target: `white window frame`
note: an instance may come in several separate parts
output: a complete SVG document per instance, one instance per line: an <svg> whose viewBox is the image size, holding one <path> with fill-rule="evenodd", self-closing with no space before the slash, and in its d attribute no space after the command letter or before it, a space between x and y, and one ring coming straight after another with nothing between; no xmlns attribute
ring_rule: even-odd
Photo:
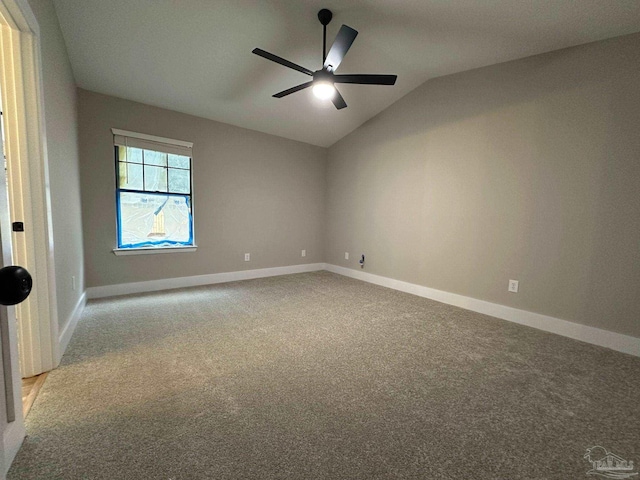
<svg viewBox="0 0 640 480"><path fill-rule="evenodd" d="M112 250L115 255L120 256L148 254L182 253L193 252L197 250L195 226L194 196L193 187L193 158L192 151L193 143L191 142L173 139L119 129L111 128L114 139L114 146L122 145L123 139L132 139L147 147L146 148L150 150L171 152L175 151L183 155L188 154L191 160L190 173L191 190L190 194L191 204L191 214L193 241L193 245L188 245L128 248L118 248L117 246ZM116 246L118 243L118 208L116 205ZM115 193L118 194L117 178L116 183Z"/></svg>

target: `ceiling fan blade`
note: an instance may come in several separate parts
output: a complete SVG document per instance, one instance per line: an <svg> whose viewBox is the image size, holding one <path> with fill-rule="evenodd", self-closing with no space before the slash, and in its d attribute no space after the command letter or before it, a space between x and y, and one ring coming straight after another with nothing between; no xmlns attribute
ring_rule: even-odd
<svg viewBox="0 0 640 480"><path fill-rule="evenodd" d="M309 87L314 83L312 82L307 82L280 92L273 95L273 97L277 98L281 98Z"/></svg>
<svg viewBox="0 0 640 480"><path fill-rule="evenodd" d="M342 25L335 40L328 53L324 63L325 68L330 67L330 71L335 71L338 67L358 34L358 32L350 27Z"/></svg>
<svg viewBox="0 0 640 480"><path fill-rule="evenodd" d="M394 85L398 75L388 75L366 74L346 74L344 75L334 75L333 79L335 83L367 84L376 85Z"/></svg>
<svg viewBox="0 0 640 480"><path fill-rule="evenodd" d="M274 62L308 75L313 77L313 72L310 70L289 61L270 53L256 47L252 52L253 53Z"/></svg>
<svg viewBox="0 0 640 480"><path fill-rule="evenodd" d="M338 110L345 108L347 105L344 99L337 89L335 90L335 94L332 98L332 101L335 106Z"/></svg>

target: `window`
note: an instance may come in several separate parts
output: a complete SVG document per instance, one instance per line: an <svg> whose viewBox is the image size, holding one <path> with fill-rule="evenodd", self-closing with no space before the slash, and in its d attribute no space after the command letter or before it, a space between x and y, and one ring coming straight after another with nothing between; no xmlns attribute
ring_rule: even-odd
<svg viewBox="0 0 640 480"><path fill-rule="evenodd" d="M154 250L172 248L195 247L194 240L192 193L192 143L113 129L116 173L117 248L114 252L137 249Z"/></svg>

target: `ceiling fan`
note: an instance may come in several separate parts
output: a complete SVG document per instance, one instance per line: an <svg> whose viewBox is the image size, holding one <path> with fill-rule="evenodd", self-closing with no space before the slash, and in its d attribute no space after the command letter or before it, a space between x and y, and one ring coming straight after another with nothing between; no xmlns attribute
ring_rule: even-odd
<svg viewBox="0 0 640 480"><path fill-rule="evenodd" d="M347 104L335 86L336 83L342 83L376 85L394 85L398 75L358 74L334 74L359 32L350 27L342 25L328 53L326 49L326 27L332 19L332 12L327 9L321 9L318 14L318 18L323 27L323 63L322 68L314 72L308 69L270 53L258 48L253 49L252 53L292 69L313 77L313 80L274 94L274 98L281 98L309 87L313 87L314 94L321 99L331 99L337 109L345 108Z"/></svg>

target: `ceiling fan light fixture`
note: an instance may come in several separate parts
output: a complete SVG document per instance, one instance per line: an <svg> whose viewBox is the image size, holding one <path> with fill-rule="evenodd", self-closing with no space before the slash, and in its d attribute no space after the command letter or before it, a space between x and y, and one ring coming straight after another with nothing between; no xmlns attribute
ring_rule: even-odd
<svg viewBox="0 0 640 480"><path fill-rule="evenodd" d="M312 90L316 97L322 100L327 100L331 99L335 96L336 90L332 82L325 81L314 82Z"/></svg>

